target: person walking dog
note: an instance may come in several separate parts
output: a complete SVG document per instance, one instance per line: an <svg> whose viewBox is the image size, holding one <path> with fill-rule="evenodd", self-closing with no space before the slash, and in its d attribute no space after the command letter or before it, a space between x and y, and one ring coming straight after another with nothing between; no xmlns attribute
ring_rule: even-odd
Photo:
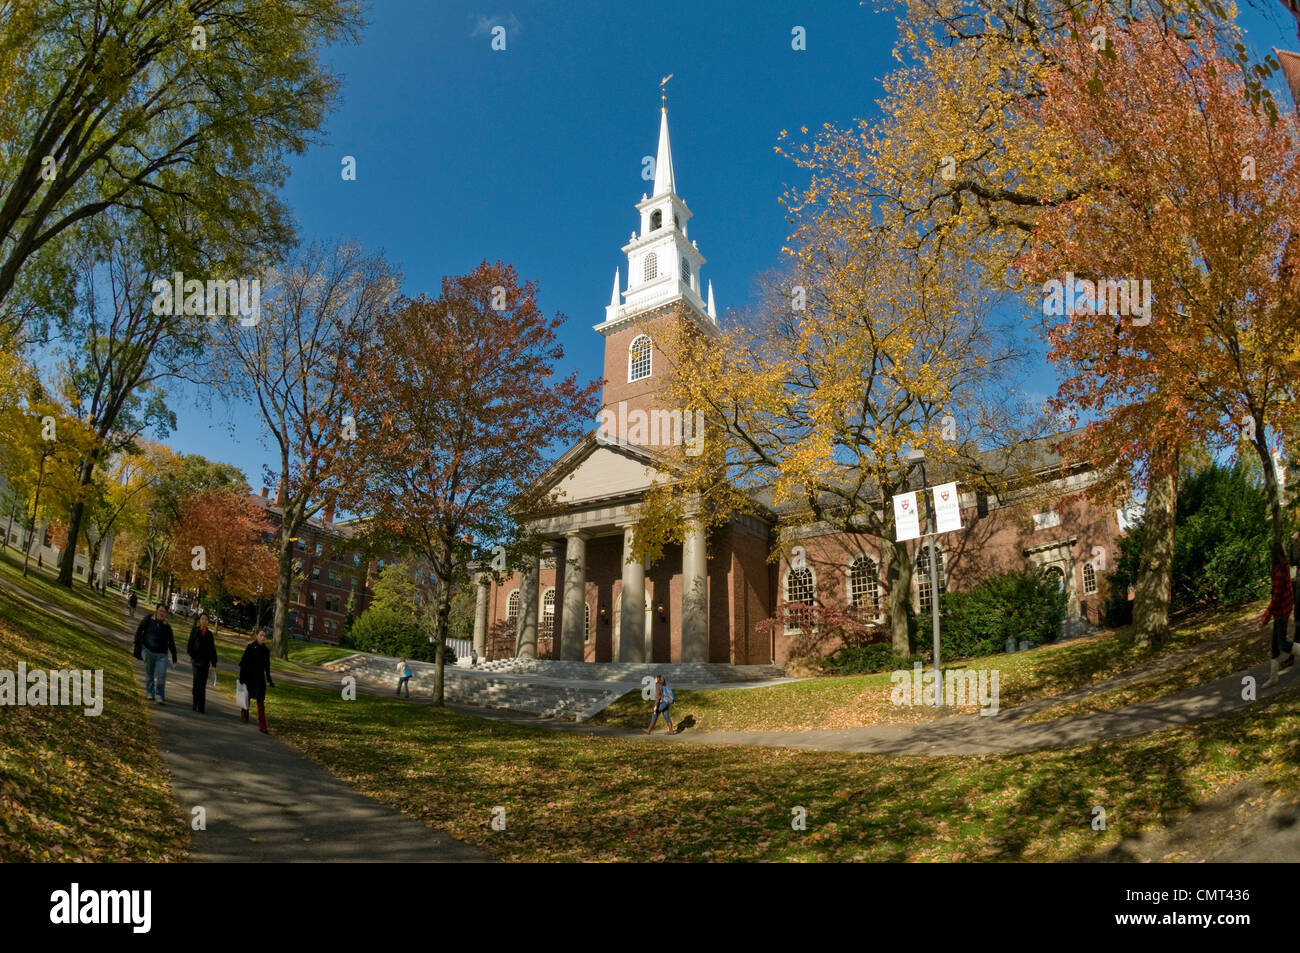
<svg viewBox="0 0 1300 953"><path fill-rule="evenodd" d="M167 611L163 604L158 603L153 614L143 618L135 634L133 656L145 662L145 683L146 701L156 700L160 705L165 703L165 683L167 668L167 654L171 655L172 665L176 663L177 653L172 626L166 621Z"/></svg>
<svg viewBox="0 0 1300 953"><path fill-rule="evenodd" d="M213 632L208 628L208 617L206 613L201 613L197 623L191 630L187 645L187 652L192 666L193 676L192 692L193 700L192 710L205 714L206 690L209 671L216 666L218 660Z"/></svg>
<svg viewBox="0 0 1300 953"><path fill-rule="evenodd" d="M645 730L647 734L651 733L658 719L662 715L670 733L676 733L670 716L669 710L675 698L664 677L660 675L655 677L655 692L653 712L649 727Z"/></svg>
<svg viewBox="0 0 1300 953"><path fill-rule="evenodd" d="M254 640L247 645L239 664L239 680L245 687L248 698L241 708L241 720L246 723L250 721L247 700L255 700L257 704L259 731L269 734L264 707L265 692L267 687L275 688L270 671L270 653L266 643L265 629L259 629L256 633Z"/></svg>

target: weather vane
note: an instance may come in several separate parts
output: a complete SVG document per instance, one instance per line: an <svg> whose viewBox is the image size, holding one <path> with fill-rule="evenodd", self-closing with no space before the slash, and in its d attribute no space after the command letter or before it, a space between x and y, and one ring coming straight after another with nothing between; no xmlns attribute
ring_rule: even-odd
<svg viewBox="0 0 1300 953"><path fill-rule="evenodd" d="M661 101L662 107L666 109L666 84L673 78L674 74L671 73L661 79L660 83L661 89Z"/></svg>

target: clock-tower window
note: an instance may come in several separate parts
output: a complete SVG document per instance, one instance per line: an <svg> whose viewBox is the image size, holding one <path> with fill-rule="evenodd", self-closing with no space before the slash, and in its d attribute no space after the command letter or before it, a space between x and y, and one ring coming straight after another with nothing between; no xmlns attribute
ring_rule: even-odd
<svg viewBox="0 0 1300 953"><path fill-rule="evenodd" d="M629 348L629 383L649 378L652 371L652 343L649 336L643 334L637 336L632 342Z"/></svg>
<svg viewBox="0 0 1300 953"><path fill-rule="evenodd" d="M657 277L658 273L657 266L657 255L652 252L646 256L644 264L643 277L643 281L649 281Z"/></svg>
<svg viewBox="0 0 1300 953"><path fill-rule="evenodd" d="M653 231L657 230L662 227L662 211L656 210L651 214L650 221L650 230Z"/></svg>

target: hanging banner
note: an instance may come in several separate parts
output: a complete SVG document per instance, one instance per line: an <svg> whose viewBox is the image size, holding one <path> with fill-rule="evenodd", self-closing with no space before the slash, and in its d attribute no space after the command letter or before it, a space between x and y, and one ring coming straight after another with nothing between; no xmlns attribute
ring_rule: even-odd
<svg viewBox="0 0 1300 953"><path fill-rule="evenodd" d="M921 536L917 508L916 492L907 493L894 495L893 502L896 526L896 540L901 542Z"/></svg>
<svg viewBox="0 0 1300 953"><path fill-rule="evenodd" d="M962 529L957 482L937 486L932 489L934 508L936 518L935 533L941 533Z"/></svg>

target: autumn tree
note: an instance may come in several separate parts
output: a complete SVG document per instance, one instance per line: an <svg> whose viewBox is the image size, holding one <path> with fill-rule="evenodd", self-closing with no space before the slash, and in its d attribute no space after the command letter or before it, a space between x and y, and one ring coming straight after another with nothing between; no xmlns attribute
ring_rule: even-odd
<svg viewBox="0 0 1300 953"><path fill-rule="evenodd" d="M899 0L899 38L894 53L903 65L885 77L879 119L863 119L845 128L827 124L811 141L777 146L812 173L812 186L794 198L793 208L828 197L874 208L877 217L863 225L907 241L921 260L944 254L961 260L991 291L1027 294L1012 264L1027 248L1039 214L1086 194L1097 183L1077 177L1054 159L1068 141L1026 114L1024 106L1039 100L1058 51L1053 40L1076 29L1084 7L1068 0ZM1202 24L1233 46L1240 35L1222 7L1211 0L1116 0L1108 4L1123 18L1182 25ZM1076 457L1091 448L1094 472L1103 478L1091 484L1088 495L1106 500L1128 495L1133 474L1126 471L1115 448L1061 442L1060 453ZM1146 563L1142 576L1155 575L1140 587L1134 615L1156 632L1167 628L1167 607L1149 594L1167 587L1173 561L1159 557ZM1165 447L1158 456L1156 492L1148 494L1148 514L1172 522L1174 479L1177 448ZM1265 110L1276 110L1265 83L1275 63L1250 64L1244 91ZM1239 71L1247 68L1244 45L1235 57ZM830 179L818 172L831 165L843 173Z"/></svg>
<svg viewBox="0 0 1300 953"><path fill-rule="evenodd" d="M706 427L699 453L669 447L667 468L675 479L649 494L641 533L645 555L654 560L666 541L679 542L687 517L719 524L762 503L780 516L782 552L791 553L801 527L819 523L857 542L857 554L875 555L879 540L891 640L898 653L909 653L911 559L907 542L896 541L892 496L920 486L912 451L923 451L930 482L978 472L977 438L1002 433L1005 379L1017 356L990 315L989 296L969 280L959 260L920 261L904 242L869 227L874 211L853 199L842 203L829 188L824 202L805 205L791 244L792 273L770 289L762 309L725 330L700 332L694 322L675 322L659 332L676 358L665 385L669 404L703 411ZM822 183L844 172L837 159L820 168Z"/></svg>
<svg viewBox="0 0 1300 953"><path fill-rule="evenodd" d="M435 705L443 701L443 665L453 597L458 588L471 588L471 565L485 546L504 545L520 534L514 515L527 509L533 485L545 469L547 448L583 434L594 415L598 383L581 384L575 374L560 378L555 368L564 351L555 338L564 316L546 317L538 306L535 282L520 283L512 266L484 262L468 275L444 278L439 298L402 299L380 318L373 359L354 365L347 377L346 394L356 416L357 436L346 461L358 476L347 498L353 509L370 514L372 527L428 566L436 584L429 621L436 648Z"/></svg>
<svg viewBox="0 0 1300 953"><path fill-rule="evenodd" d="M264 510L248 499L246 492L208 491L183 502L170 567L181 585L198 588L209 595L219 613L229 596L256 599L260 590L269 590L274 584L277 572L276 555L267 541L274 529Z"/></svg>
<svg viewBox="0 0 1300 953"><path fill-rule="evenodd" d="M1300 370L1300 162L1293 114L1277 122L1249 97L1240 73L1208 28L1186 36L1148 21L1124 23L1101 11L1077 35L1061 38L1035 119L1068 144L1055 158L1064 175L1097 183L1089 192L1041 215L1031 249L1022 260L1028 276L1039 282L1071 275L1091 281L1050 335L1054 357L1073 371L1062 384L1058 404L1090 415L1086 437L1095 444L1116 448L1121 461L1161 461L1151 480L1151 495L1170 493L1164 474L1178 463L1167 451L1197 437L1216 450L1247 447L1262 467L1274 543L1284 542L1283 494L1270 441L1293 423ZM1173 526L1160 505L1146 527L1158 552L1173 554ZM1154 641L1161 634L1139 628L1139 639ZM1170 591L1165 587L1151 595L1167 605ZM1100 50L1090 38L1106 37Z"/></svg>
<svg viewBox="0 0 1300 953"><path fill-rule="evenodd" d="M249 248L286 243L291 233L287 213L277 191L285 176L284 155L305 149L337 94L338 81L318 60L323 45L356 39L360 26L359 5L351 0L206 0L202 4L181 0L71 0L59 4L16 0L0 5L0 229L0 324L10 331L22 313L6 302L25 264L36 259L52 278L61 268L58 244L73 228L111 209L126 210L153 224L175 248L209 241L214 234Z"/></svg>
<svg viewBox="0 0 1300 953"><path fill-rule="evenodd" d="M295 539L311 517L323 509L329 497L338 494L351 475L340 453L356 435L356 422L343 393L343 376L372 350L378 317L395 296L400 280L381 255L367 256L353 243L317 244L298 252L274 274L262 302L261 320L250 326L234 323L225 326L225 340L230 360L225 370L225 388L253 402L276 451L278 473L270 477L279 484L276 503L282 507L274 620L273 652L287 658Z"/></svg>

